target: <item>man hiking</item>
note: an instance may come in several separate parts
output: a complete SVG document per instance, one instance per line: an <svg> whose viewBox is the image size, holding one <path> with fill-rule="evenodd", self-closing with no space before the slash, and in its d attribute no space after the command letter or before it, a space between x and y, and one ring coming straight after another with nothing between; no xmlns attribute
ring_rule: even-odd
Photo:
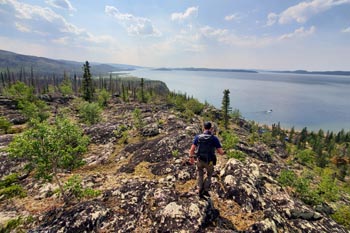
<svg viewBox="0 0 350 233"><path fill-rule="evenodd" d="M198 178L197 191L200 197L209 196L208 192L210 188L211 182L211 178L214 170L214 166L216 163L216 158L215 151L222 155L224 154L222 147L218 138L213 134L213 130L211 122L204 122L204 129L202 134L196 135L191 146L189 153L190 159L190 163L194 164L196 157L197 161L197 170ZM206 170L207 177L204 181L204 170Z"/></svg>

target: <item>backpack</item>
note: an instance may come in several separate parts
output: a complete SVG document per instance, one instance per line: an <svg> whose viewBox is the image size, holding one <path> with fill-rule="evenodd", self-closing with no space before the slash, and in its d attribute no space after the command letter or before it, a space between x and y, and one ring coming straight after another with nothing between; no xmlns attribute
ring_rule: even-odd
<svg viewBox="0 0 350 233"><path fill-rule="evenodd" d="M207 134L201 134L199 135L198 136L198 144L196 154L197 158L207 163L213 162L214 166L216 163L215 148L213 139L213 135Z"/></svg>

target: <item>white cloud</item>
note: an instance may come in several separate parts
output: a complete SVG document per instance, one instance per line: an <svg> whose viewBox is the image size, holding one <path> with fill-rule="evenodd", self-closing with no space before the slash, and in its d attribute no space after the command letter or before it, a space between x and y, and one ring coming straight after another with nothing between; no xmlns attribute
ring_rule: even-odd
<svg viewBox="0 0 350 233"><path fill-rule="evenodd" d="M340 32L346 33L350 33L350 27L346 28L345 28Z"/></svg>
<svg viewBox="0 0 350 233"><path fill-rule="evenodd" d="M266 24L267 26L271 26L271 25L275 24L278 18L278 15L274 13L269 13L268 16L268 20Z"/></svg>
<svg viewBox="0 0 350 233"><path fill-rule="evenodd" d="M105 6L105 13L107 13L107 15L111 16L117 19L126 29L130 35L136 35L155 36L159 36L161 35L160 31L155 28L152 23L150 19L141 17L137 17L131 14L126 13L122 13L116 8L112 6Z"/></svg>
<svg viewBox="0 0 350 233"><path fill-rule="evenodd" d="M227 21L230 21L235 20L236 21L241 19L241 18L240 14L236 13L231 15L226 15L224 19Z"/></svg>
<svg viewBox="0 0 350 233"><path fill-rule="evenodd" d="M31 30L29 28L22 24L17 22L15 22L15 26L17 29L18 30L22 32L30 32Z"/></svg>
<svg viewBox="0 0 350 233"><path fill-rule="evenodd" d="M67 10L72 11L76 11L76 10L72 5L69 0L47 0L46 3L56 8L66 9Z"/></svg>
<svg viewBox="0 0 350 233"><path fill-rule="evenodd" d="M183 13L179 12L181 13L172 13L171 16L171 20L176 21L182 21L191 17L196 17L198 14L198 6L196 7L191 7L187 8L185 12Z"/></svg>
<svg viewBox="0 0 350 233"><path fill-rule="evenodd" d="M91 34L84 29L80 28L73 24L67 21L63 16L58 14L51 9L50 8L18 2L17 0L0 0L0 3L8 6L7 17L13 21L15 21L14 26L15 30L23 32L32 33L32 35L38 35L41 37L37 39L55 42L70 41L75 44L79 44L78 41L98 43L109 41L108 37L100 36L95 36Z"/></svg>
<svg viewBox="0 0 350 233"><path fill-rule="evenodd" d="M303 28L305 27L301 27L297 29L293 32L289 34L285 34L279 37L279 40L284 40L294 38L298 38L308 36L314 34L314 33L316 30L317 29L313 26L312 26L307 30Z"/></svg>
<svg viewBox="0 0 350 233"><path fill-rule="evenodd" d="M205 26L205 27L200 28L200 31L202 35L206 37L210 37L219 38L227 35L228 34L228 30L226 29L215 29L209 26Z"/></svg>
<svg viewBox="0 0 350 233"><path fill-rule="evenodd" d="M289 23L295 21L299 23L304 23L313 16L326 11L333 7L345 4L350 4L350 0L313 0L307 2L305 1L298 4L290 7L284 11L279 14L271 13L268 16L267 25L273 25L278 20L279 24L284 24Z"/></svg>

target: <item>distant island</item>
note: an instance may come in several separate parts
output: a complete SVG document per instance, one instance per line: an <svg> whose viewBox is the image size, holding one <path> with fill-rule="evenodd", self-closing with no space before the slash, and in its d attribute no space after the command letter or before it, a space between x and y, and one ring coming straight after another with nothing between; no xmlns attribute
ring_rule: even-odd
<svg viewBox="0 0 350 233"><path fill-rule="evenodd" d="M312 71L300 70L296 70L294 71L272 71L270 72L279 73L286 73L303 74L311 74L328 75L337 75L350 76L350 71Z"/></svg>
<svg viewBox="0 0 350 233"><path fill-rule="evenodd" d="M217 72L239 72L254 73L258 73L258 72L253 70L235 69L228 69L210 68L196 68L191 67L187 68L156 68L152 70L161 71L170 71L175 70L192 71L200 71Z"/></svg>

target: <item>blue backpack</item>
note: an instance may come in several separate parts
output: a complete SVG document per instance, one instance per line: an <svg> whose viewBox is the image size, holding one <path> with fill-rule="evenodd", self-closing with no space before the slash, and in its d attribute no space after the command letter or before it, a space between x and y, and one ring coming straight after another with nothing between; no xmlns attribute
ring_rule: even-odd
<svg viewBox="0 0 350 233"><path fill-rule="evenodd" d="M213 141L214 136L209 134L201 134L199 135L198 136L198 144L196 154L197 158L207 163L213 162L214 166L216 163L216 159L215 150L214 139Z"/></svg>

